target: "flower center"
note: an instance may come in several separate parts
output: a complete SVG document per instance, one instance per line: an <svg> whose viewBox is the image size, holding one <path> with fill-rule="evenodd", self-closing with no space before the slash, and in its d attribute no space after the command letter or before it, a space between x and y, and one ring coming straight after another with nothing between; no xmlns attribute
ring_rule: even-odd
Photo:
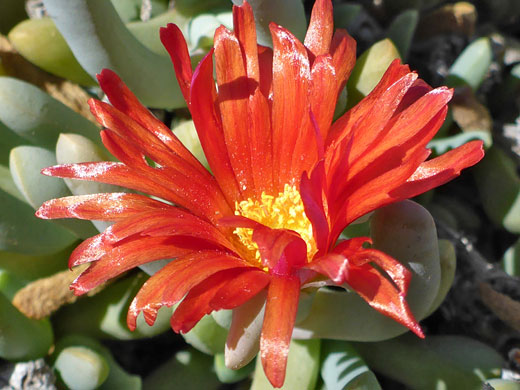
<svg viewBox="0 0 520 390"><path fill-rule="evenodd" d="M260 200L253 200L250 198L240 202L236 202L236 207L235 214L248 218L274 229L287 229L298 233L305 242L307 247L307 257L309 262L317 251L316 243L313 234L313 228L311 223L305 214L304 207L300 194L295 186L285 184L283 193L279 193L277 197L262 192ZM260 262L260 255L257 244L252 239L253 233L253 229L245 228L236 228L234 232L247 249L251 251L256 262Z"/></svg>

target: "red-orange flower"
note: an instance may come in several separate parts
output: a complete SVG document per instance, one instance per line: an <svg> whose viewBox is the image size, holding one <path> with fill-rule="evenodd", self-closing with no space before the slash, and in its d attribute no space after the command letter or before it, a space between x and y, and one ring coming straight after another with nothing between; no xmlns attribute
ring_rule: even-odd
<svg viewBox="0 0 520 390"><path fill-rule="evenodd" d="M332 124L337 97L343 88L355 62L355 42L343 29L333 33L331 0L317 0L304 44L281 26L270 24L274 49L257 45L253 14L248 4L233 8L234 32L220 26L215 33L214 48L192 72L187 46L178 27L171 24L161 30L161 38L172 59L180 87L188 105L212 173L208 172L165 125L151 115L113 72L104 69L97 78L112 105L91 99L91 112L105 128L100 134L106 147L121 162L96 162L56 166L42 170L45 175L115 184L151 195L155 198L133 193L98 194L63 198L45 202L36 214L42 218L73 218L113 221L113 225L102 233L83 242L71 255L70 267L89 262L90 266L71 286L80 295L127 270L158 259L175 258L147 281L135 298L128 312L128 326L133 329L140 311L152 325L161 306L179 304L170 321L174 331L187 333L203 316L215 310L236 308L266 289L267 295L260 350L265 373L276 388L284 383L287 355L302 285L322 275L339 285L347 284L377 310L403 324L421 337L423 332L404 301L411 273L391 256L367 246L368 236L337 242L340 232L354 220L384 205L417 195L452 179L483 157L482 142L474 141L426 162L430 151L425 147L443 123L452 91L444 87L433 89L397 60L392 63L372 93ZM216 61L217 90L213 77L213 56Z"/></svg>

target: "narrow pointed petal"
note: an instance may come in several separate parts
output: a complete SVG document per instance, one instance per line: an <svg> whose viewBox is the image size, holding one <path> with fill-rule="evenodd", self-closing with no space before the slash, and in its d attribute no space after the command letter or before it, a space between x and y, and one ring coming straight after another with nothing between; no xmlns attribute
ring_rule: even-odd
<svg viewBox="0 0 520 390"><path fill-rule="evenodd" d="M287 157L293 155L296 144L302 132L304 136L313 131L308 113L309 106L308 95L310 84L310 68L305 47L288 31L282 27L271 24L270 27L273 40L273 103L272 110L273 142L273 177L279 181L275 188L281 193L286 183L293 184L295 177L292 177L292 161ZM305 168L298 173L298 181ZM309 135L314 139L314 134Z"/></svg>
<svg viewBox="0 0 520 390"><path fill-rule="evenodd" d="M222 26L216 30L214 40L217 82L219 87L218 100L224 136L230 162L243 198L253 197L254 191L254 184L252 170L248 127L249 123L248 116L248 99L254 88L254 81L247 78L239 42L233 33Z"/></svg>
<svg viewBox="0 0 520 390"><path fill-rule="evenodd" d="M238 267L238 269L231 269L218 272L212 275L191 289L176 309L171 318L170 323L173 330L178 333L187 333L201 320L204 315L209 314L214 310L210 305L210 303L217 292L228 283L233 280L246 270Z"/></svg>
<svg viewBox="0 0 520 390"><path fill-rule="evenodd" d="M422 163L407 181L395 190L390 192L390 195L398 199L411 198L443 184L459 176L462 169L472 166L481 160L484 156L483 145L482 141L471 141L440 156Z"/></svg>
<svg viewBox="0 0 520 390"><path fill-rule="evenodd" d="M312 11L309 25L304 42L305 47L312 53L312 60L321 55L329 52L333 34L333 12L331 0L317 0L314 5Z"/></svg>
<svg viewBox="0 0 520 390"><path fill-rule="evenodd" d="M219 189L214 183L212 178L210 181L202 180L203 181L194 180L197 176L196 174L192 175L180 171L167 165L158 167L153 167L149 165L140 151L136 148L134 144L110 130L104 130L101 134L103 142L107 149L122 162L137 173L155 183L157 187L174 194L175 198L170 200L177 204L192 210L199 215L203 215L210 219L214 219L218 215L224 213L231 213L231 209Z"/></svg>
<svg viewBox="0 0 520 390"><path fill-rule="evenodd" d="M251 157L252 171L256 197L260 199L262 191L268 194L274 193L273 174L272 139L269 103L258 87L249 98L248 110L249 126L248 126Z"/></svg>
<svg viewBox="0 0 520 390"><path fill-rule="evenodd" d="M113 224L102 233L83 242L72 252L69 262L70 267L97 260L109 252L121 242L129 237L137 235L144 237L149 236L154 237L183 236L184 244L188 246L188 237L197 240L199 246L210 245L233 251L234 247L221 232L208 222L197 217L183 210L171 206L167 209L154 211L143 211ZM197 250L196 246L190 249Z"/></svg>
<svg viewBox="0 0 520 390"><path fill-rule="evenodd" d="M122 163L110 162L93 162L91 163L65 164L46 168L42 170L42 174L49 176L73 179L92 181L116 185L132 189L176 203L180 200L177 194L147 177L140 175Z"/></svg>
<svg viewBox="0 0 520 390"><path fill-rule="evenodd" d="M233 18L234 32L240 44L243 57L244 57L246 73L248 78L255 81L258 85L260 81L260 74L258 56L258 51L256 31L254 16L251 6L248 2L243 2L242 6L233 6Z"/></svg>
<svg viewBox="0 0 520 390"><path fill-rule="evenodd" d="M339 94L343 90L354 67L356 59L356 41L348 34L346 30L338 29L334 34L331 45L331 50L330 50L333 60L337 81L337 88L336 93Z"/></svg>
<svg viewBox="0 0 520 390"><path fill-rule="evenodd" d="M161 259L176 257L194 251L195 248L188 249L181 247L175 237L141 237L122 244L114 248L97 261L91 263L90 267L77 278L71 286L76 295L81 295L100 285L104 282L142 264Z"/></svg>
<svg viewBox="0 0 520 390"><path fill-rule="evenodd" d="M245 303L255 296L266 287L272 277L265 271L253 268L250 268L239 274L234 279L230 280L218 290L212 299L209 304L214 310L227 309L233 309Z"/></svg>
<svg viewBox="0 0 520 390"><path fill-rule="evenodd" d="M273 275L271 282L269 286L264 319L260 343L260 355L264 371L271 384L275 387L281 387L284 381L290 342L294 326L298 305L300 286L299 278L294 276L281 276Z"/></svg>
<svg viewBox="0 0 520 390"><path fill-rule="evenodd" d="M312 67L311 76L312 77L310 98L311 104L311 109L316 119L323 140L327 139L327 134L332 122L338 95L334 87L337 83L336 73L330 55L324 55L316 58Z"/></svg>
<svg viewBox="0 0 520 390"><path fill-rule="evenodd" d="M129 309L127 319L127 323L130 329L135 329L137 317L142 310L145 319L149 325L154 323L158 309L162 306L171 306L181 300L189 290L204 280L217 272L234 268L246 268L249 266L238 258L216 251L201 251L178 259L169 263L149 279L143 286L134 299Z"/></svg>
<svg viewBox="0 0 520 390"><path fill-rule="evenodd" d="M260 89L264 96L269 99L270 102L272 102L272 91L273 69L273 52L271 48L259 45L258 46L258 58L260 70Z"/></svg>
<svg viewBox="0 0 520 390"><path fill-rule="evenodd" d="M321 161L313 170L309 178L304 172L300 184L300 193L305 209L305 213L311 222L313 227L313 234L317 244L318 252L327 250L329 245L328 239L330 231L329 222L325 208L325 204L327 197L323 190L326 186L326 181L323 161Z"/></svg>
<svg viewBox="0 0 520 390"><path fill-rule="evenodd" d="M177 25L169 23L167 26L160 29L160 39L169 54L175 70L175 74L182 93L186 102L190 105L190 91L192 75L191 61L190 58L187 45L181 31Z"/></svg>
<svg viewBox="0 0 520 390"><path fill-rule="evenodd" d="M182 159L202 173L206 170L184 145L178 139L168 127L154 116L145 106L143 106L135 96L116 74L112 70L104 69L97 77L99 83L102 89L106 94L112 105L123 113L131 118L158 138L174 153L180 156ZM190 66L190 81L191 79L191 64ZM178 58L179 54L175 57Z"/></svg>
<svg viewBox="0 0 520 390"><path fill-rule="evenodd" d="M387 316L407 327L420 337L424 337L420 327L410 310L405 299L411 276L410 271L396 260L380 251L372 249L361 249L356 251L355 246L362 241L357 241L347 249L344 249L342 254L331 253L320 258L309 264L309 268L325 275L338 284L346 283L372 307ZM368 263L374 262L391 277L393 284L381 273Z"/></svg>
<svg viewBox="0 0 520 390"><path fill-rule="evenodd" d="M230 162L224 137L219 113L216 106L216 93L215 84L213 78L213 64L212 57L213 51L211 51L200 63L193 75L191 87L191 102L190 109L197 131L201 144L213 173L224 193L229 203L233 205L235 201L239 198L240 191Z"/></svg>
<svg viewBox="0 0 520 390"><path fill-rule="evenodd" d="M164 203L139 194L119 193L103 193L97 194L65 197L46 201L37 211L35 216L45 219L73 218L92 220L115 221L127 218L143 212L160 209L164 210L172 207Z"/></svg>

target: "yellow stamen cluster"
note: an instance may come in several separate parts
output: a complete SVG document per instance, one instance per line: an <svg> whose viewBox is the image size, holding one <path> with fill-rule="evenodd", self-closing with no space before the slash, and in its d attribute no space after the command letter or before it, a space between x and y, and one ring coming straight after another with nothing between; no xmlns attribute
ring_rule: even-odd
<svg viewBox="0 0 520 390"><path fill-rule="evenodd" d="M249 199L236 203L236 207L235 214L246 217L274 229L286 229L296 231L305 242L307 246L307 257L309 262L317 251L316 245L313 234L313 228L311 223L305 214L304 207L300 194L295 186L285 184L283 193L279 193L277 197L262 192L260 200L255 200ZM260 255L257 244L252 240L253 230L248 228L238 228L233 231L248 250L254 253L254 258L258 263L260 259Z"/></svg>

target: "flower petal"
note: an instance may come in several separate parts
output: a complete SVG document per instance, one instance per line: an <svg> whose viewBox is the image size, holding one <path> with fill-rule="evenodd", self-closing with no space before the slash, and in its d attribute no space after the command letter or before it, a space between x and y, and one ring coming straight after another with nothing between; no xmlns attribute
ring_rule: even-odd
<svg viewBox="0 0 520 390"><path fill-rule="evenodd" d="M248 100L255 87L254 80L247 78L239 42L233 33L222 26L216 29L214 41L217 80L219 88L218 97L219 108L221 113L221 119L224 136L229 158L243 198L251 198L254 193L254 183L252 174L251 157L249 142L248 122Z"/></svg>
<svg viewBox="0 0 520 390"><path fill-rule="evenodd" d="M298 277L294 276L285 276L273 275L271 282L269 286L264 319L260 343L260 355L265 374L270 382L275 387L281 387L284 381L290 342L294 326L298 305L300 289L300 282Z"/></svg>
<svg viewBox="0 0 520 390"><path fill-rule="evenodd" d="M139 194L119 193L102 193L77 196L72 196L49 200L42 204L36 213L37 217L45 219L74 218L92 220L114 221L123 219L148 211L160 209L167 209L171 207L167 204Z"/></svg>
<svg viewBox="0 0 520 390"><path fill-rule="evenodd" d="M174 331L178 333L187 333L201 320L203 316L210 313L215 310L211 307L210 302L218 291L227 284L246 271L246 269L240 268L234 268L215 273L191 289L186 296L175 310L170 320L171 326Z"/></svg>
<svg viewBox="0 0 520 390"><path fill-rule="evenodd" d="M247 270L239 274L234 279L230 280L218 290L212 299L209 304L214 310L227 309L233 309L243 304L248 301L257 294L264 289L272 277L265 271L253 268L248 268Z"/></svg>
<svg viewBox="0 0 520 390"><path fill-rule="evenodd" d="M287 157L293 155L298 139L302 137L310 137L314 140L314 131L310 122L308 93L310 85L310 67L305 47L288 31L280 26L271 23L270 28L273 41L273 96L272 115L273 137L273 175L275 182L278 178L278 183L275 187L275 191L282 192L285 184L293 185L295 179L299 180L301 175L305 168L298 166L293 171L292 160ZM306 151L311 155L316 154L315 149Z"/></svg>
<svg viewBox="0 0 520 390"><path fill-rule="evenodd" d="M259 85L260 79L260 73L258 57L258 49L256 31L254 16L251 5L247 2L243 2L241 6L233 6L233 20L234 32L240 44L242 54L244 58L247 78L253 80Z"/></svg>
<svg viewBox="0 0 520 390"><path fill-rule="evenodd" d="M200 163L173 133L166 125L159 120L145 107L140 102L117 75L117 74L108 69L103 69L97 77L99 83L102 89L106 94L112 105L124 114L130 117L164 143L170 150L203 174L206 170ZM177 54L175 58L179 58L180 54ZM189 77L191 78L191 64Z"/></svg>
<svg viewBox="0 0 520 390"><path fill-rule="evenodd" d="M193 246L189 248L183 247L184 243L176 237L141 237L138 239L134 239L118 246L106 253L98 260L92 263L89 268L85 271L72 283L71 287L76 295L81 295L100 285L104 282L142 264L161 259L177 257L196 250Z"/></svg>
<svg viewBox="0 0 520 390"><path fill-rule="evenodd" d="M151 325L154 323L157 314L157 310L162 306L171 306L181 300L190 289L217 272L228 269L249 267L240 259L217 251L203 251L187 255L169 263L156 273L145 283L132 302L128 312L127 323L131 330L135 330L137 317L142 310L146 322Z"/></svg>
<svg viewBox="0 0 520 390"><path fill-rule="evenodd" d="M330 52L331 52L337 80L337 89L336 93L339 94L343 90L354 67L356 59L356 41L348 34L346 30L338 29L333 35Z"/></svg>
<svg viewBox="0 0 520 390"><path fill-rule="evenodd" d="M192 73L191 62L187 45L181 31L177 25L169 23L167 26L160 29L160 39L169 54L175 70L175 74L182 93L189 106L190 103L190 92Z"/></svg>
<svg viewBox="0 0 520 390"><path fill-rule="evenodd" d="M335 86L337 84L336 73L330 55L317 56L313 64L311 74L312 79L310 97L311 105L311 109L315 117L323 140L327 139L327 134L332 122L338 95Z"/></svg>
<svg viewBox="0 0 520 390"><path fill-rule="evenodd" d="M397 199L404 199L413 197L445 183L453 179L459 175L462 169L472 166L481 160L484 156L483 145L482 141L471 141L436 158L427 161L421 164L410 178L398 188L390 192L391 196Z"/></svg>
<svg viewBox="0 0 520 390"><path fill-rule="evenodd" d="M314 169L309 178L304 172L300 184L300 193L305 210L305 213L311 222L313 227L313 233L318 249L317 256L323 251L327 250L329 246L330 230L328 217L325 208L327 196L324 192L326 185L326 181L324 169L324 162L320 161Z"/></svg>
<svg viewBox="0 0 520 390"><path fill-rule="evenodd" d="M45 168L41 171L43 175L65 178L92 181L116 185L132 189L176 203L180 200L177 194L148 177L139 174L134 170L124 164L115 162L91 162L89 163L67 164Z"/></svg>
<svg viewBox="0 0 520 390"><path fill-rule="evenodd" d="M329 52L331 42L333 34L333 15L332 2L329 0L317 0L314 5L312 11L309 25L304 42L305 47L312 53L311 62L315 58Z"/></svg>
<svg viewBox="0 0 520 390"><path fill-rule="evenodd" d="M240 192L238 186L228 155L219 113L216 104L217 95L213 78L213 64L212 57L213 51L211 51L199 64L193 75L191 86L191 100L190 111L192 115L202 147L204 151L211 169L230 204L234 206L234 202L239 199Z"/></svg>

